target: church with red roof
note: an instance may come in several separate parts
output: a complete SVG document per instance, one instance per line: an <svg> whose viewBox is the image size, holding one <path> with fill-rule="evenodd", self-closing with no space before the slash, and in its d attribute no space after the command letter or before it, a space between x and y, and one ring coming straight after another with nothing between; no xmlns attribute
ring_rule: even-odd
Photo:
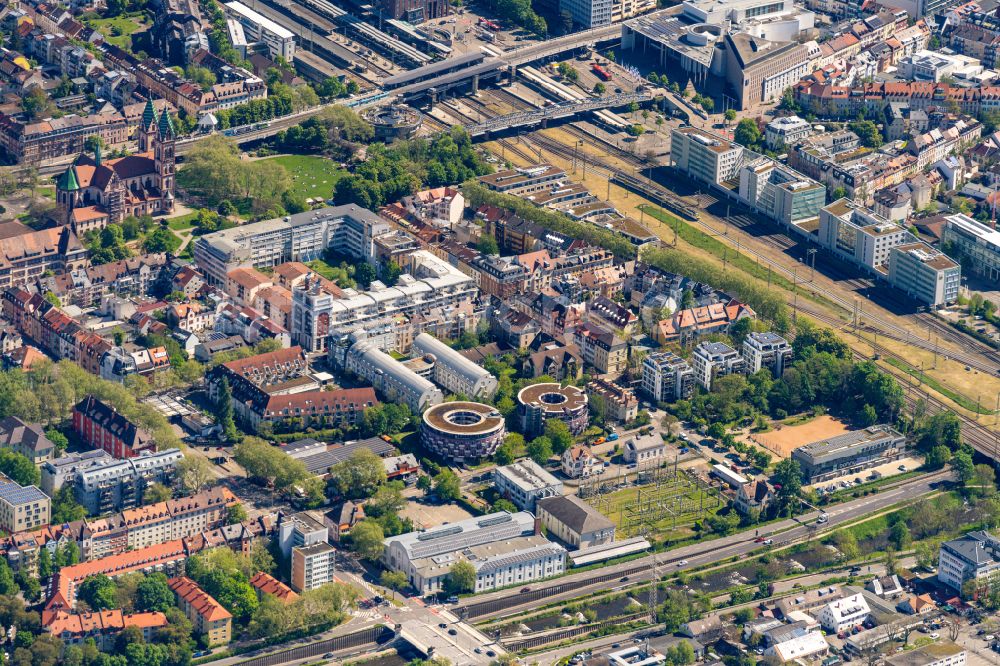
<svg viewBox="0 0 1000 666"><path fill-rule="evenodd" d="M101 230L110 223L120 223L127 217L171 213L174 208L176 135L171 117L166 110L158 115L150 99L146 105L138 132L138 153L112 159L103 159L99 145L95 150L93 157L83 154L60 177L57 186L57 200L65 212L67 222L80 237L89 230Z"/></svg>

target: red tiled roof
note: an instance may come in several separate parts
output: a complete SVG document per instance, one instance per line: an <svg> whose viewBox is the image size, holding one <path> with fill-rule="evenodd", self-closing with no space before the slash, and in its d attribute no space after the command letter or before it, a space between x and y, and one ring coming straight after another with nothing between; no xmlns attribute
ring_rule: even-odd
<svg viewBox="0 0 1000 666"><path fill-rule="evenodd" d="M262 593L271 595L286 603L293 601L299 596L289 587L272 576L264 572L259 572L250 579L250 584Z"/></svg>
<svg viewBox="0 0 1000 666"><path fill-rule="evenodd" d="M284 395L274 395L269 397L265 410L265 416L275 416L288 409L293 415L297 410L309 414L313 414L359 410L363 410L378 403L374 389L370 387L351 389L344 389L332 391L313 391Z"/></svg>
<svg viewBox="0 0 1000 666"><path fill-rule="evenodd" d="M62 568L56 576L55 591L45 608L72 607L75 596L75 585L90 576L101 574L113 577L134 571L139 571L182 559L186 559L187 555L181 540L172 540L164 543Z"/></svg>
<svg viewBox="0 0 1000 666"><path fill-rule="evenodd" d="M183 599L203 618L207 621L218 621L232 618L231 614L216 600L199 587L194 581L189 578L182 576L168 581L169 588L179 597Z"/></svg>

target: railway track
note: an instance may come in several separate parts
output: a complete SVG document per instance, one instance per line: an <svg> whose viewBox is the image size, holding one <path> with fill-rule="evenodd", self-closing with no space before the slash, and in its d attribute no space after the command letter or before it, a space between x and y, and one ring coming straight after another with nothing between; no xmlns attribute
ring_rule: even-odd
<svg viewBox="0 0 1000 666"><path fill-rule="evenodd" d="M961 420L963 438L984 455L994 460L1000 460L1000 432L989 430L976 420L956 411L939 399L920 389L908 381L904 386L904 400L911 409L918 399L923 399L931 413L946 411L954 413ZM804 313L821 322L845 331L849 323L838 318L825 314L807 305L799 308ZM885 358L893 358L909 366L910 362L901 355L871 341L875 354ZM855 350L854 356L860 360L873 360ZM862 330L869 328L862 326Z"/></svg>
<svg viewBox="0 0 1000 666"><path fill-rule="evenodd" d="M927 326L928 330L933 330L941 338L959 344L968 346L976 352L994 360L1000 360L1000 351L993 347L957 330L930 313L918 313L913 318Z"/></svg>
<svg viewBox="0 0 1000 666"><path fill-rule="evenodd" d="M532 155L524 150L509 139L497 139L496 141L502 148L504 152L508 151L529 163L533 163L538 159L536 155ZM475 123L477 121L456 107L455 103L445 103L449 114L465 123ZM487 118L497 115L484 104L478 100L474 100L474 104L477 105L477 111L484 114ZM463 100L468 104L469 100Z"/></svg>

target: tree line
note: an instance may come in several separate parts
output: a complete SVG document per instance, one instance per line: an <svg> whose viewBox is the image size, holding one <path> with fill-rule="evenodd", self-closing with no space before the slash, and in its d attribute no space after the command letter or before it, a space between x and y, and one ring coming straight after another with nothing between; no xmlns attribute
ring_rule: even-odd
<svg viewBox="0 0 1000 666"><path fill-rule="evenodd" d="M610 230L587 223L574 221L562 213L538 207L521 198L492 191L474 181L468 181L462 184L462 191L469 206L475 208L484 205L488 205L511 211L517 215L546 229L572 237L609 250L620 260L635 259L637 251L635 247L626 239Z"/></svg>
<svg viewBox="0 0 1000 666"><path fill-rule="evenodd" d="M373 210L411 194L420 186L439 187L489 173L491 169L479 151L475 149L467 132L462 127L454 127L449 132L437 135L431 140L419 139L397 142L392 147L376 144L369 146L365 161L357 166L353 173L339 180L333 190L333 199L337 205L351 203Z"/></svg>

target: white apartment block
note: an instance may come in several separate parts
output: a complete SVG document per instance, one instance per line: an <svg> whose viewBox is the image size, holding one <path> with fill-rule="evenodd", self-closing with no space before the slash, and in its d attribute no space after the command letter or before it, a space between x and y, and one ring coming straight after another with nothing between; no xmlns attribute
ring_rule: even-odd
<svg viewBox="0 0 1000 666"><path fill-rule="evenodd" d="M744 162L744 149L740 146L692 127L681 127L673 130L671 136L671 163L691 178L705 183L718 184L736 179Z"/></svg>
<svg viewBox="0 0 1000 666"><path fill-rule="evenodd" d="M340 297L325 293L318 284L304 284L293 289L291 335L293 342L313 351L327 348L326 338L332 330L378 322L397 316L408 316L438 307L462 307L470 305L478 294L475 280L428 251L420 250L409 254L409 272L400 276L396 284L390 287L379 281L373 282L368 291L344 289Z"/></svg>
<svg viewBox="0 0 1000 666"><path fill-rule="evenodd" d="M903 227L844 197L820 209L819 242L823 247L852 262L873 271L887 264L892 248L914 240L913 236Z"/></svg>
<svg viewBox="0 0 1000 666"><path fill-rule="evenodd" d="M494 472L494 482L497 494L509 500L524 511L534 511L536 501L542 498L560 496L563 490L563 484L551 474L532 460L528 459L509 465L497 467Z"/></svg>
<svg viewBox="0 0 1000 666"><path fill-rule="evenodd" d="M299 593L315 589L325 584L334 582L335 564L335 549L326 542L321 542L310 545L294 547L291 552L291 573L290 580L292 589Z"/></svg>
<svg viewBox="0 0 1000 666"><path fill-rule="evenodd" d="M23 486L4 476L0 475L0 521L0 529L8 533L28 531L48 524L50 517L50 499L38 488L34 486Z"/></svg>
<svg viewBox="0 0 1000 666"><path fill-rule="evenodd" d="M295 51L295 43L294 34L289 30L240 2L234 1L224 4L224 11L227 16L237 21L242 25L244 35L248 41L259 42L266 45L270 53L272 59L282 58L290 63L294 61Z"/></svg>
<svg viewBox="0 0 1000 666"><path fill-rule="evenodd" d="M870 610L862 593L858 593L832 602L823 607L816 618L826 632L835 634L852 628L865 622L870 614Z"/></svg>
<svg viewBox="0 0 1000 666"><path fill-rule="evenodd" d="M889 282L895 287L922 302L934 308L941 307L957 300L961 281L961 266L951 258L923 242L915 242L893 248L889 258Z"/></svg>
<svg viewBox="0 0 1000 666"><path fill-rule="evenodd" d="M686 399L690 397L693 391L694 383L694 371L686 361L672 352L656 352L648 355L643 361L641 390L656 402L673 402L680 399Z"/></svg>
<svg viewBox="0 0 1000 666"><path fill-rule="evenodd" d="M307 262L320 257L328 249L369 262L375 258L374 238L390 231L389 224L373 213L356 205L351 204L304 212L286 217L249 224L202 236L195 242L194 253L195 261L209 284L221 288L225 288L228 272L237 267L270 268L289 261Z"/></svg>
<svg viewBox="0 0 1000 666"><path fill-rule="evenodd" d="M497 389L498 381L489 371L463 356L455 350L427 333L421 333L414 339L412 347L414 356L420 354L433 356L432 378L435 383L454 394L463 395L471 399L491 399Z"/></svg>
<svg viewBox="0 0 1000 666"><path fill-rule="evenodd" d="M387 401L407 404L413 413L420 414L425 408L444 402L443 392L431 382L383 351L372 340L360 340L352 345L346 354L345 369L369 382Z"/></svg>
<svg viewBox="0 0 1000 666"><path fill-rule="evenodd" d="M975 531L953 540L942 543L939 553L938 580L956 591L961 591L963 586L967 581L974 580L976 589L981 590L989 588L1000 574L1000 540L985 531Z"/></svg>
<svg viewBox="0 0 1000 666"><path fill-rule="evenodd" d="M774 150L782 149L786 146L792 146L810 135L813 130L812 125L807 121L797 116L788 116L775 119L765 126L765 141L768 147Z"/></svg>
<svg viewBox="0 0 1000 666"><path fill-rule="evenodd" d="M744 340L742 351L742 356L746 364L746 374L753 374L764 368L769 369L775 378L780 378L787 366L791 363L793 352L791 345L781 336L772 332L751 332Z"/></svg>
<svg viewBox="0 0 1000 666"><path fill-rule="evenodd" d="M695 380L707 390L711 390L714 380L725 375L744 372L744 360L736 350L721 342L701 342L695 349L692 357Z"/></svg>

